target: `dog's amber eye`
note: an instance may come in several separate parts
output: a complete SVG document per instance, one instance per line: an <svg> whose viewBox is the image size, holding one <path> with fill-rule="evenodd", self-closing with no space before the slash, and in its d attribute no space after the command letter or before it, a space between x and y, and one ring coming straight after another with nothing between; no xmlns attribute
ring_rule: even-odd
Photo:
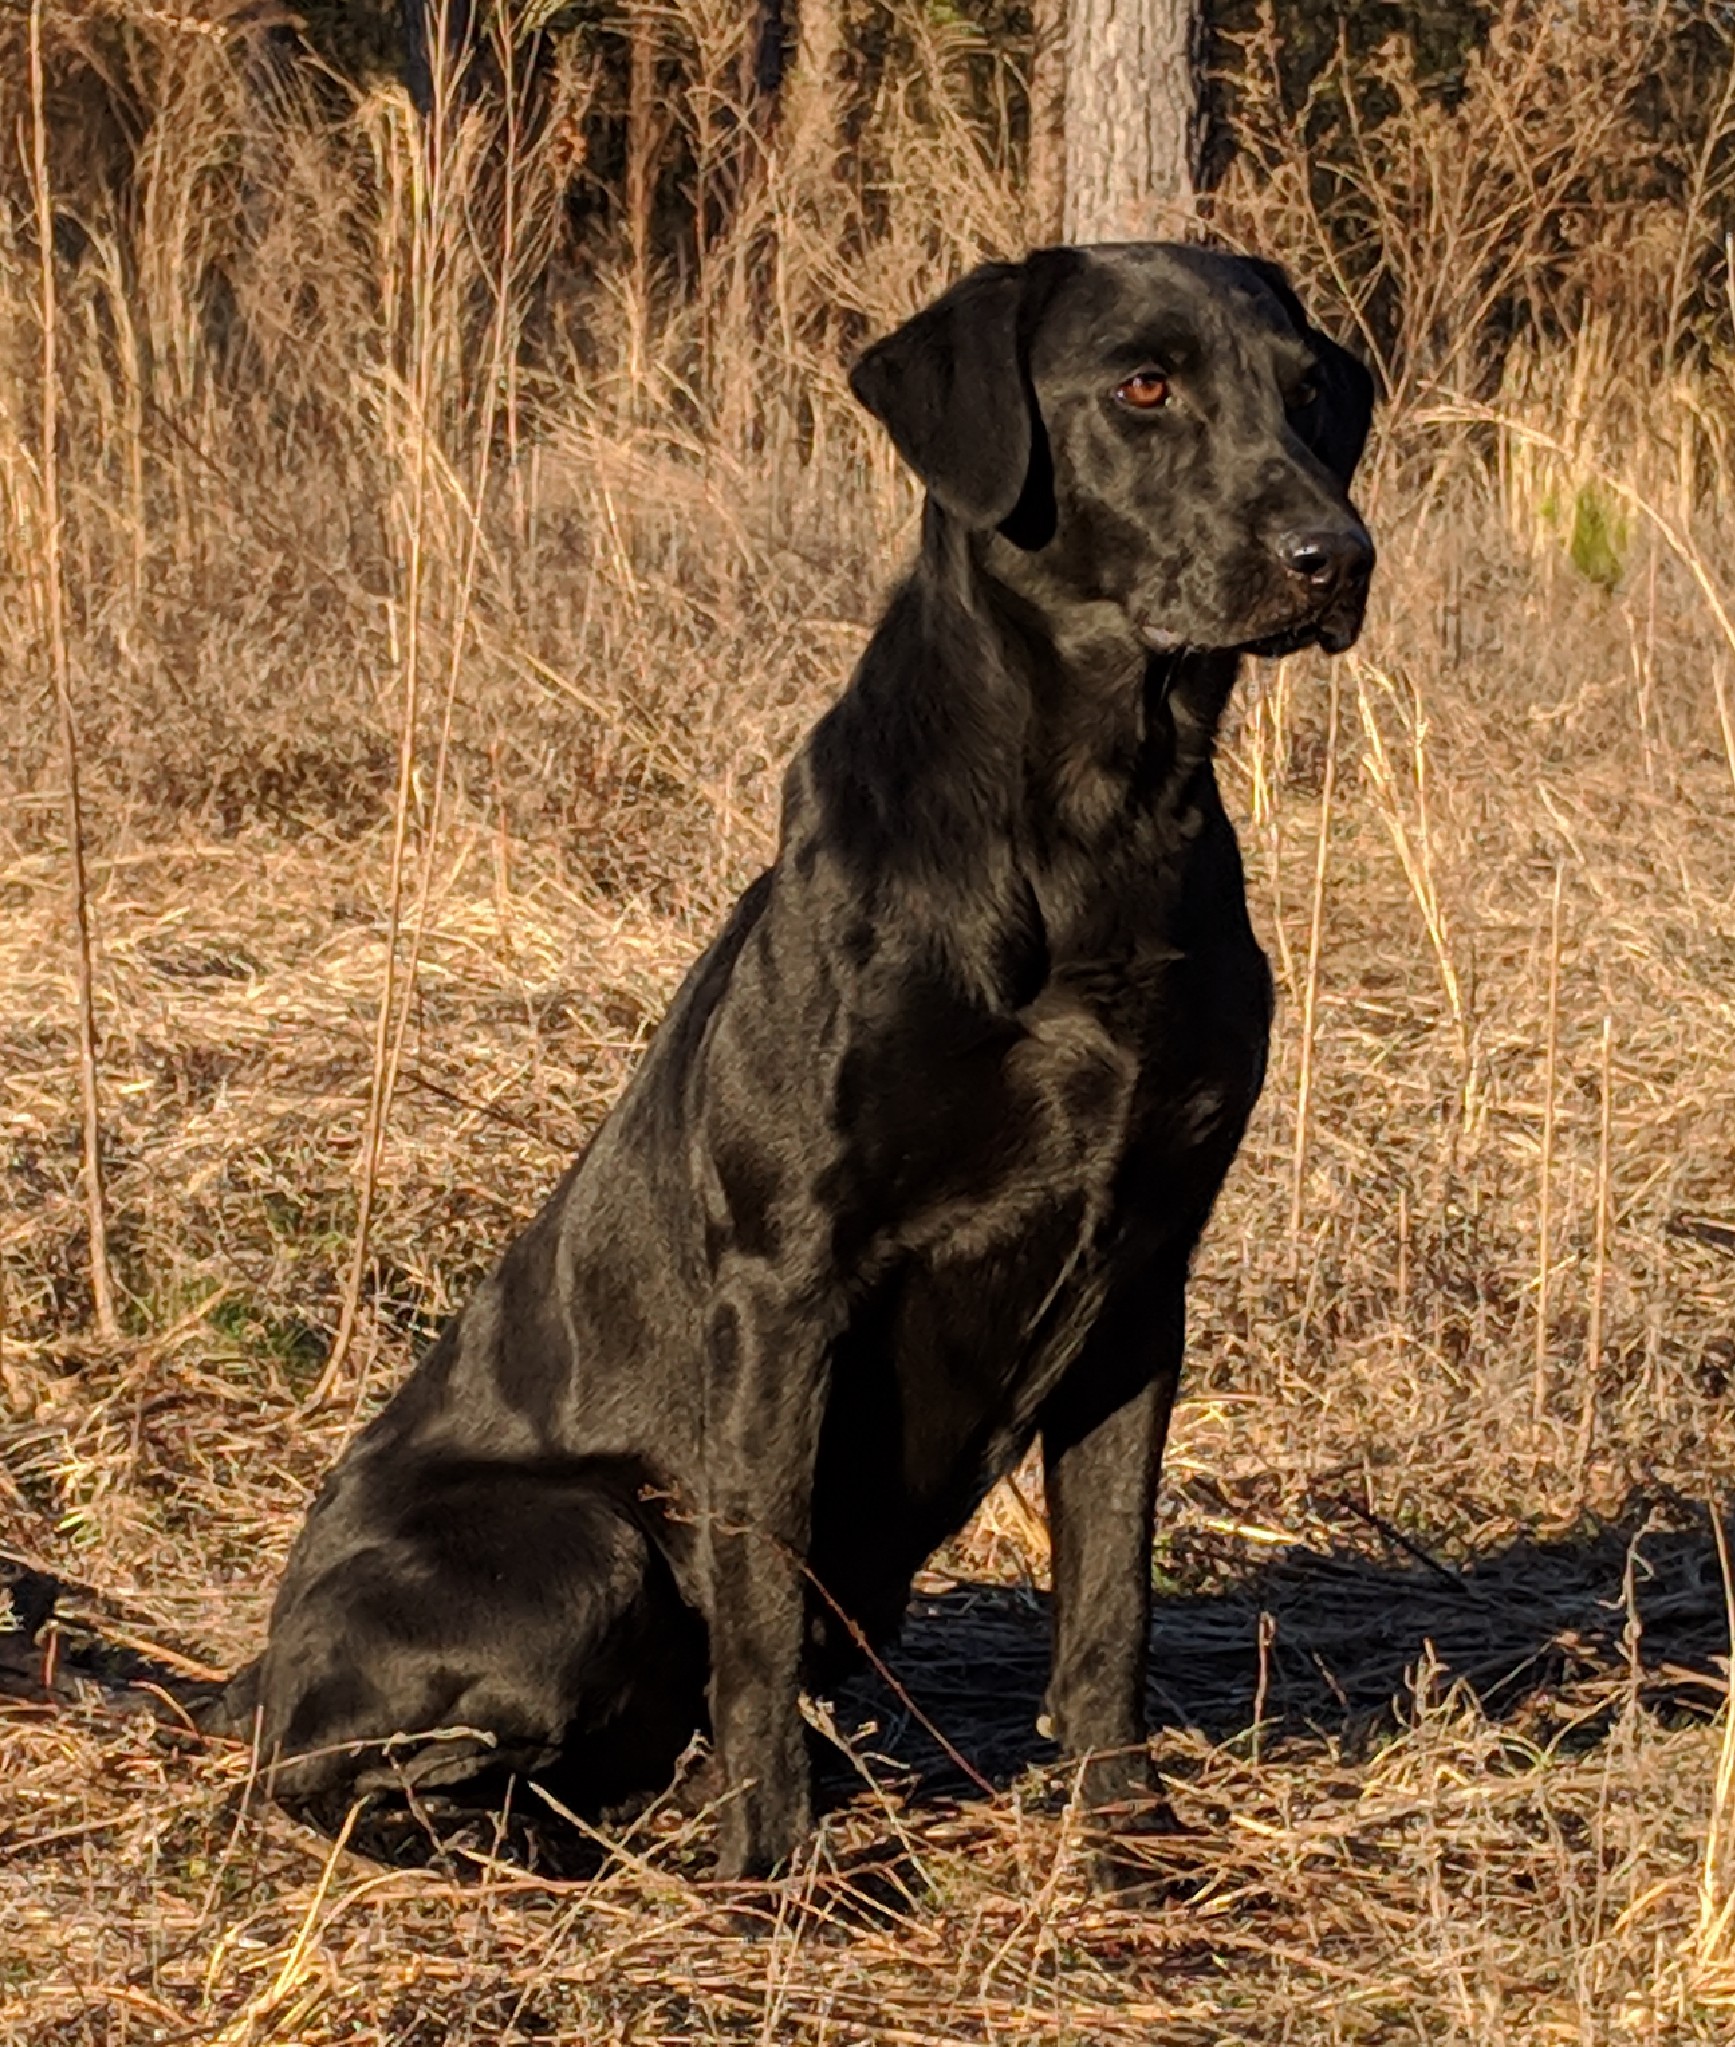
<svg viewBox="0 0 1735 2047"><path fill-rule="evenodd" d="M1141 369L1116 387L1114 395L1121 404L1131 409L1142 411L1152 411L1166 406L1171 398L1169 379L1154 369Z"/></svg>

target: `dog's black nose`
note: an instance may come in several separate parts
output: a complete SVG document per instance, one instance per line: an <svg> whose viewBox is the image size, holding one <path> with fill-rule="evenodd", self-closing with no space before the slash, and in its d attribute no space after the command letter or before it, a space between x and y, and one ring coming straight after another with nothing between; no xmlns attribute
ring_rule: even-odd
<svg viewBox="0 0 1735 2047"><path fill-rule="evenodd" d="M1373 563L1373 546L1364 529L1357 525L1330 529L1284 533L1275 542L1275 550L1286 571L1324 594L1366 577Z"/></svg>

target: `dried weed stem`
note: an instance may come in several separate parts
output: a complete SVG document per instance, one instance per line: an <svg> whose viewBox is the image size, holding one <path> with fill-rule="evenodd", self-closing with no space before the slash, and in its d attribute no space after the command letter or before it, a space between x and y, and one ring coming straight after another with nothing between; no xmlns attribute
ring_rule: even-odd
<svg viewBox="0 0 1735 2047"><path fill-rule="evenodd" d="M48 159L42 47L42 0L32 0L29 19L30 160L37 244L41 342L40 453L42 602L58 716L66 825L68 902L73 929L85 1212L90 1283L97 1333L106 1343L118 1340L120 1328L110 1254L104 1172L90 911L85 859L85 831L80 785L80 754L65 627L59 471L59 374L53 202Z"/></svg>

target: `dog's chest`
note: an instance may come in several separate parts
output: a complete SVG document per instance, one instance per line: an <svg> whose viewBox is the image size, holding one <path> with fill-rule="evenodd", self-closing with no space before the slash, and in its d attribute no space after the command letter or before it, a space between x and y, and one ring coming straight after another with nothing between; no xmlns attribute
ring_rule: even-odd
<svg viewBox="0 0 1735 2047"><path fill-rule="evenodd" d="M1088 928L1076 955L1058 945L1041 991L1011 1015L973 1016L934 988L909 993L894 1027L857 1053L846 1120L854 1132L851 1209L882 1219L853 1336L840 1363L871 1371L870 1355L894 1365L911 1430L904 1440L906 1479L920 1493L973 1462L972 1440L989 1461L1032 1422L1035 1409L1081 1347L1112 1286L1137 1282L1139 1266L1191 1247L1230 1161L1264 1073L1269 976L1239 902L1201 944L1160 912L1114 918L1114 939Z"/></svg>
<svg viewBox="0 0 1735 2047"><path fill-rule="evenodd" d="M1169 1181L1169 1205L1190 1206L1185 1184L1201 1174L1215 1191L1263 1082L1272 1002L1269 968L1248 920L1239 849L1210 784L1208 801L1190 810L1182 843L1152 821L1129 831L1091 863L1076 863L1044 901L1051 968L1044 1003L1070 1007L1120 1050L1134 1076L1122 1121L1104 1138L1119 1145L1117 1165L1136 1164L1145 1203L1162 1202L1153 1174Z"/></svg>

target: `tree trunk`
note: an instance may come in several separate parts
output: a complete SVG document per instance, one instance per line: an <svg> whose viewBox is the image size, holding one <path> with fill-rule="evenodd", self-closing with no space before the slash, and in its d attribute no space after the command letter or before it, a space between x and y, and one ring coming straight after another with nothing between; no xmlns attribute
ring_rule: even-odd
<svg viewBox="0 0 1735 2047"><path fill-rule="evenodd" d="M1185 236L1195 229L1203 137L1203 0L1067 0L1064 231L1069 242Z"/></svg>
<svg viewBox="0 0 1735 2047"><path fill-rule="evenodd" d="M1032 0L1032 41L1028 91L1029 117L1026 198L1026 235L1032 247L1058 242L1065 227L1066 0Z"/></svg>
<svg viewBox="0 0 1735 2047"><path fill-rule="evenodd" d="M810 193L821 193L836 179L842 154L843 97L840 76L845 46L841 0L798 0L795 61L784 87L785 152L791 174L811 182Z"/></svg>

